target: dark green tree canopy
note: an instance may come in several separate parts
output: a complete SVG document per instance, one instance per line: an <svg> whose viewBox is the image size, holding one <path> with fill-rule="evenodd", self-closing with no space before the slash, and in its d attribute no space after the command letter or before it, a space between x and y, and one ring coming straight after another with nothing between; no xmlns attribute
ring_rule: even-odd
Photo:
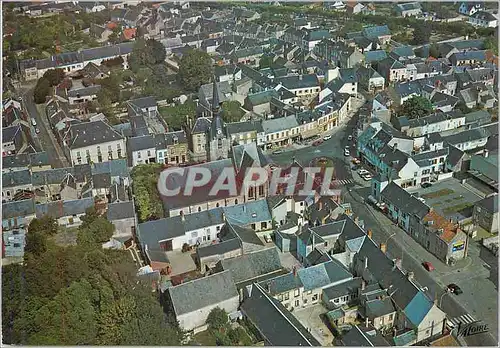
<svg viewBox="0 0 500 348"><path fill-rule="evenodd" d="M182 57L180 62L178 75L180 80L179 81L185 90L193 92L197 92L200 86L211 81L213 72L212 60L208 54L199 50L194 49L191 50Z"/></svg>
<svg viewBox="0 0 500 348"><path fill-rule="evenodd" d="M429 115L433 110L432 104L430 100L422 96L413 96L413 97L405 101L400 108L398 115L401 116L405 116L409 119L413 119Z"/></svg>

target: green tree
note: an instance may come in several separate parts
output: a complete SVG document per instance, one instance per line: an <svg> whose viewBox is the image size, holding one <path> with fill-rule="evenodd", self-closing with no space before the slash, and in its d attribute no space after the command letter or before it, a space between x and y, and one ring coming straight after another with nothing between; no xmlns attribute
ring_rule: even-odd
<svg viewBox="0 0 500 348"><path fill-rule="evenodd" d="M34 89L34 102L38 104L45 103L47 97L50 93L51 91L51 87L50 83L47 79L42 77L38 80L36 85Z"/></svg>
<svg viewBox="0 0 500 348"><path fill-rule="evenodd" d="M109 241L115 229L113 224L103 217L98 217L90 224L85 226L83 225L79 228L77 236L77 242L81 245L92 246L95 244L101 244L105 242Z"/></svg>
<svg viewBox="0 0 500 348"><path fill-rule="evenodd" d="M64 70L57 68L56 69L52 69L48 70L43 74L42 78L44 78L48 80L50 84L50 86L56 86L60 84L63 80L65 76L65 74Z"/></svg>
<svg viewBox="0 0 500 348"><path fill-rule="evenodd" d="M182 57L180 62L178 75L180 80L179 80L183 87L188 91L196 92L199 88L202 85L210 82L213 74L213 69L211 57L206 53L199 50L192 49Z"/></svg>
<svg viewBox="0 0 500 348"><path fill-rule="evenodd" d="M58 231L58 224L56 220L52 217L46 215L42 217L34 219L31 221L28 227L28 230L30 233L35 232L42 232L47 235L51 236L55 235Z"/></svg>
<svg viewBox="0 0 500 348"><path fill-rule="evenodd" d="M437 44L431 44L429 48L429 56L436 58L440 58L439 48L438 48Z"/></svg>
<svg viewBox="0 0 500 348"><path fill-rule="evenodd" d="M138 212L139 221L145 221L163 218L164 214L163 204L157 189L157 185L160 172L163 167L159 164L143 164L133 168L131 175L133 179L133 191L135 196L135 200Z"/></svg>
<svg viewBox="0 0 500 348"><path fill-rule="evenodd" d="M431 29L426 23L428 22L419 22L415 27L414 25L413 38L413 43L417 45L429 43L430 38L431 34Z"/></svg>
<svg viewBox="0 0 500 348"><path fill-rule="evenodd" d="M226 123L235 122L239 122L244 114L241 108L241 104L237 101L225 101L222 105L222 118Z"/></svg>
<svg viewBox="0 0 500 348"><path fill-rule="evenodd" d="M227 312L223 309L217 307L213 309L212 310L207 317L206 324L207 324L210 331L217 332L226 327L227 327L228 323L228 317Z"/></svg>
<svg viewBox="0 0 500 348"><path fill-rule="evenodd" d="M484 42L484 48L488 50L492 50L497 56L498 54L498 41L493 37L487 37Z"/></svg>
<svg viewBox="0 0 500 348"><path fill-rule="evenodd" d="M429 115L433 109L432 104L430 100L422 96L413 96L413 97L405 101L400 108L398 115L401 116L405 116L409 119L414 119L425 116Z"/></svg>
<svg viewBox="0 0 500 348"><path fill-rule="evenodd" d="M149 39L146 43L146 45L150 51L150 53L151 57L147 60L150 60L152 64L158 64L163 63L165 62L166 54L166 50L162 43L153 39Z"/></svg>

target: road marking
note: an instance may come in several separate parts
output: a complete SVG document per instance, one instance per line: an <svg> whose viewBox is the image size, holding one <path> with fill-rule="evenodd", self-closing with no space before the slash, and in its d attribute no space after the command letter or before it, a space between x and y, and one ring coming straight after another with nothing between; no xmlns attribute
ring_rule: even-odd
<svg viewBox="0 0 500 348"><path fill-rule="evenodd" d="M460 324L460 323L465 324L469 324L477 321L476 319L469 314L465 314L458 317L449 319L449 321L452 325L456 326Z"/></svg>

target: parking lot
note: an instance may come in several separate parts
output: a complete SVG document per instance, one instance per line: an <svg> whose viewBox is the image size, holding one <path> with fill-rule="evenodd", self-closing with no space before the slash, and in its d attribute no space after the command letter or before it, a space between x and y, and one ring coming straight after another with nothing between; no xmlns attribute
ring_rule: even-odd
<svg viewBox="0 0 500 348"><path fill-rule="evenodd" d="M473 206L475 202L479 201L482 197L464 187L459 181L453 178L434 183L431 187L425 188L426 189L420 187L407 190L413 193L418 192L419 196L425 199L425 203L435 209L440 214L455 221L461 221L469 218L472 216Z"/></svg>

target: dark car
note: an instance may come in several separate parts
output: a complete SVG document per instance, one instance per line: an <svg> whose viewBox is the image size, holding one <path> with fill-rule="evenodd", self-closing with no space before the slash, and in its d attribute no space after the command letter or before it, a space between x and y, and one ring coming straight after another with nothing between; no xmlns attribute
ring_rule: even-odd
<svg viewBox="0 0 500 348"><path fill-rule="evenodd" d="M459 295L463 293L463 292L459 286L453 283L452 283L447 286L449 292L456 294L454 295Z"/></svg>
<svg viewBox="0 0 500 348"><path fill-rule="evenodd" d="M432 186L432 184L427 182L423 183L421 185L422 188L428 188Z"/></svg>
<svg viewBox="0 0 500 348"><path fill-rule="evenodd" d="M324 140L320 139L312 143L313 146L318 146L322 144L324 142L322 141Z"/></svg>

